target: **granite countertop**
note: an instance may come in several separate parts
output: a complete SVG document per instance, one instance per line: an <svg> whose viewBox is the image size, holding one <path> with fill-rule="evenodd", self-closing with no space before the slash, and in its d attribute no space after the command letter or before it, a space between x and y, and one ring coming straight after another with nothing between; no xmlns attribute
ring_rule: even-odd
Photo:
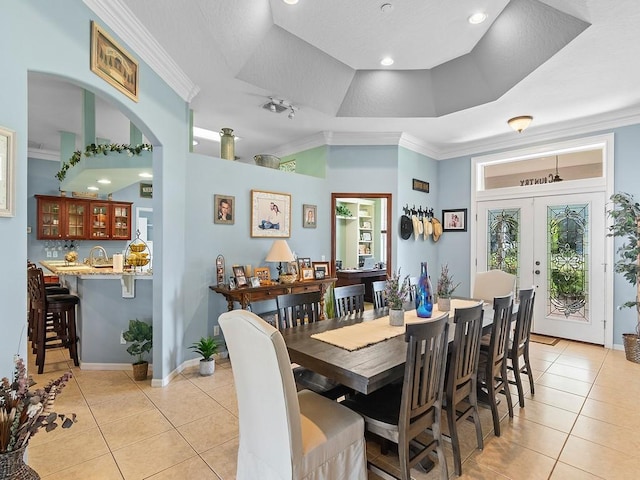
<svg viewBox="0 0 640 480"><path fill-rule="evenodd" d="M134 271L114 272L112 267L91 267L82 263L71 263L63 261L40 261L39 263L48 270L57 275L73 275L78 276L93 275L124 276L130 275L135 276L152 277L152 271Z"/></svg>

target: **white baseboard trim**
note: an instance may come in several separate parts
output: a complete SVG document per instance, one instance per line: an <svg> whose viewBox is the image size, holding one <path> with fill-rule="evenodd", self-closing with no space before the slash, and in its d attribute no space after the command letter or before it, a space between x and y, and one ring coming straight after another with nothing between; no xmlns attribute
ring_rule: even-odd
<svg viewBox="0 0 640 480"><path fill-rule="evenodd" d="M131 363L94 363L80 362L80 370L107 370L111 371L116 370L129 370L133 367ZM150 363L149 367L151 370L152 366Z"/></svg>

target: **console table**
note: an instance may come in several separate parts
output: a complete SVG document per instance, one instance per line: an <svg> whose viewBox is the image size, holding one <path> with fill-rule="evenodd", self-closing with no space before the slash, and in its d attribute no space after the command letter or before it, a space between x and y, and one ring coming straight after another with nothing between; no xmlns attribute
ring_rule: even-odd
<svg viewBox="0 0 640 480"><path fill-rule="evenodd" d="M332 277L322 279L299 281L287 284L280 284L262 285L258 287L242 287L233 289L229 289L228 285L213 285L208 288L222 295L226 298L229 312L234 309L234 302L238 302L244 310L252 303L260 301L275 300L277 296L285 294L314 292L321 291L320 310L321 319L324 319L324 296L328 287L338 280Z"/></svg>

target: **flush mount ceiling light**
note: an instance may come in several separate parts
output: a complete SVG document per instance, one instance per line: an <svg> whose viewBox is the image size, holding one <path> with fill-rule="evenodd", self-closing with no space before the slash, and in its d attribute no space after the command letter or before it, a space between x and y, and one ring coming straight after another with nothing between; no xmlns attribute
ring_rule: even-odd
<svg viewBox="0 0 640 480"><path fill-rule="evenodd" d="M519 117L514 117L508 120L507 122L513 129L519 133L523 131L529 126L533 119L533 116L517 116Z"/></svg>
<svg viewBox="0 0 640 480"><path fill-rule="evenodd" d="M289 5L293 5L297 4L299 0L283 0L284 2L285 3Z"/></svg>
<svg viewBox="0 0 640 480"><path fill-rule="evenodd" d="M153 178L153 175L149 173L144 172L139 174L139 177L144 178Z"/></svg>
<svg viewBox="0 0 640 480"><path fill-rule="evenodd" d="M472 15L467 19L469 23L474 25L479 24L483 22L487 19L487 14L486 14L482 12L479 12Z"/></svg>
<svg viewBox="0 0 640 480"><path fill-rule="evenodd" d="M389 57L384 57L380 62L381 65L384 66L389 66L393 65L394 61L393 58Z"/></svg>
<svg viewBox="0 0 640 480"><path fill-rule="evenodd" d="M88 186L87 189L91 191L98 191L99 189L98 187L94 186Z"/></svg>
<svg viewBox="0 0 640 480"><path fill-rule="evenodd" d="M112 181L106 178L102 178L97 180L97 183L104 184L110 184L111 182Z"/></svg>

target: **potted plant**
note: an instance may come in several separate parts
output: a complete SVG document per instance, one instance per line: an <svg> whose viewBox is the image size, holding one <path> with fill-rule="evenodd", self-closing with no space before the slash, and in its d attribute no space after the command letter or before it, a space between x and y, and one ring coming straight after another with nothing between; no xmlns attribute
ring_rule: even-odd
<svg viewBox="0 0 640 480"><path fill-rule="evenodd" d="M610 199L614 204L613 208L608 212L613 221L608 236L621 237L626 239L616 252L619 257L615 264L614 271L623 275L626 280L636 288L636 295L633 300L625 302L620 308L636 308L636 333L623 333L623 342L627 360L640 364L640 286L638 282L638 274L640 267L640 204L636 202L631 194L622 192L612 195Z"/></svg>
<svg viewBox="0 0 640 480"><path fill-rule="evenodd" d="M389 321L391 326L402 326L404 323L404 314L403 305L408 297L410 288L409 283L409 275L406 275L401 281L401 270L400 268L387 278L385 286L384 292L389 308Z"/></svg>
<svg viewBox="0 0 640 480"><path fill-rule="evenodd" d="M218 346L216 340L212 337L201 337L199 341L194 343L190 348L203 357L200 361L199 370L201 376L208 376L213 374L215 370L215 362L214 355L217 351Z"/></svg>
<svg viewBox="0 0 640 480"><path fill-rule="evenodd" d="M129 329L123 333L123 337L126 342L131 342L131 345L127 347L127 352L133 356L137 356L137 360L133 364L133 376L136 381L146 380L148 372L148 361L144 360L144 355L150 351L152 347L152 325L137 319L129 321Z"/></svg>
<svg viewBox="0 0 640 480"><path fill-rule="evenodd" d="M450 310L450 302L452 294L460 284L460 282L453 284L453 275L450 274L448 268L448 264L441 265L441 272L437 283L437 287L436 291L437 297L438 310L442 312Z"/></svg>

